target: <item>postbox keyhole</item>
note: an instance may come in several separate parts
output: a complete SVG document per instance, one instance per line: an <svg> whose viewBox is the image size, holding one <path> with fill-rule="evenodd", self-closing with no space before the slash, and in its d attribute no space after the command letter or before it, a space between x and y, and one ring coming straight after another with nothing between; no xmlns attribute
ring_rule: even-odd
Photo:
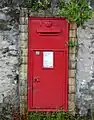
<svg viewBox="0 0 94 120"><path fill-rule="evenodd" d="M36 82L40 82L39 77L35 77L33 81L36 83Z"/></svg>

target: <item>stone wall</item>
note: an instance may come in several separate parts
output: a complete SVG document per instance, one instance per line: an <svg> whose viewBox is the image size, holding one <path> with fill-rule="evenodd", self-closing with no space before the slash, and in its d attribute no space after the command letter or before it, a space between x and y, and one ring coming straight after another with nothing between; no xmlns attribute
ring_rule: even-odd
<svg viewBox="0 0 94 120"><path fill-rule="evenodd" d="M18 112L19 102L19 97L18 84L19 80L18 78L19 74L18 70L19 64L19 55L18 57L19 49L18 41L19 39L19 31L17 19L14 19L14 18L10 16L9 11L11 11L11 15L13 15L11 9L9 8L4 8L0 9L0 119L3 118L1 119L7 120L11 120L13 116L13 112L15 114L14 112Z"/></svg>
<svg viewBox="0 0 94 120"><path fill-rule="evenodd" d="M27 9L22 9L20 14L19 23L18 22L14 17L7 13L11 10L8 8L4 8L0 9L0 117L2 116L6 118L6 119L10 119L12 115L10 111L14 111L14 109L11 109L11 105L18 109L20 103L20 113L24 115L26 113L27 109L27 81L28 83L27 74L27 62L28 42L28 13ZM81 114L87 114L88 110L94 107L94 54L94 24L94 20L92 19L91 19L82 26L77 29L77 28L76 24L70 24L69 31L69 41L77 41L77 36L78 38L78 42L79 46L78 50L76 47L69 47L69 80L68 78L69 83L69 85L68 83L69 89L68 100L69 110L75 110L75 106L76 104L79 109ZM39 12L39 16L43 16L42 11L40 14ZM76 60L77 62L77 69L76 66ZM29 15L32 15L31 11ZM19 96L20 93L20 98Z"/></svg>
<svg viewBox="0 0 94 120"><path fill-rule="evenodd" d="M80 110L80 113L84 115L84 114L88 114L87 113L90 109L94 109L94 19L92 19L88 20L84 25L79 27L77 31L78 40L79 46L77 58L77 71L76 75L77 87L76 100L77 98L77 105Z"/></svg>
<svg viewBox="0 0 94 120"><path fill-rule="evenodd" d="M77 47L75 46L73 47L69 47L69 80L68 78L69 82L69 100L68 98L69 104L69 110L74 111L75 111L76 105L75 107L76 99L76 95L75 97L76 91L76 78L75 80L76 76L76 59ZM69 32L69 43L70 41L74 43L74 42L77 43L77 34L76 36L77 31L77 27L76 23L70 23Z"/></svg>
<svg viewBox="0 0 94 120"><path fill-rule="evenodd" d="M17 19L19 16L15 14L17 12L15 11L11 11L12 9L11 9L7 7L0 9L0 118L2 117L5 119L10 120L13 116L12 112L18 112L18 108L20 103L20 113L24 115L26 113L27 109L27 81L28 83L27 76L27 61L28 41L28 13L27 9L21 9L21 10L19 21L21 23L18 23ZM69 85L69 95L68 93L69 102L68 100L69 110L75 110L75 106L76 104L79 109L81 114L83 115L87 114L88 110L93 109L94 109L94 20L92 19L91 19L82 26L77 29L77 28L76 24L70 24L69 33L69 41L77 41L77 37L79 46L78 51L76 47L69 47ZM42 11L41 13L40 11L39 16L43 16ZM76 60L77 62L77 69L76 66ZM30 12L30 15L32 15L32 12ZM36 15L38 14L33 14ZM77 31L77 36L76 34ZM20 98L19 96L20 93Z"/></svg>
<svg viewBox="0 0 94 120"><path fill-rule="evenodd" d="M20 32L20 52L21 50L20 54L20 58L21 62L19 70L20 74L19 77L20 81L19 84L20 98L20 113L22 117L26 117L25 116L25 115L27 111L27 81L28 83L27 74L27 61L28 57L27 59L28 49L28 16L27 12L28 13L27 9L22 9L21 11L19 20L20 22L19 28ZM24 119L26 118L22 118Z"/></svg>
<svg viewBox="0 0 94 120"><path fill-rule="evenodd" d="M24 114L27 109L27 84L28 80L27 75L27 60L28 44L28 18L27 11L28 13L27 9L23 9L21 10L20 19L20 26L19 24L20 32L20 48L22 52L21 52L20 56L21 60L20 71L20 87L19 85L20 93L20 110L21 114ZM70 110L74 111L75 109L75 87L76 89L75 85L77 84L75 84L76 63L76 47L69 47L69 86L68 84L69 88L69 100L68 104L69 106L69 110ZM76 37L76 33L77 27L75 23L74 24L70 24L69 33L69 41L77 41ZM29 12L30 16L32 15L36 16L35 15L43 16L43 14L42 13L36 14L31 13L33 12Z"/></svg>

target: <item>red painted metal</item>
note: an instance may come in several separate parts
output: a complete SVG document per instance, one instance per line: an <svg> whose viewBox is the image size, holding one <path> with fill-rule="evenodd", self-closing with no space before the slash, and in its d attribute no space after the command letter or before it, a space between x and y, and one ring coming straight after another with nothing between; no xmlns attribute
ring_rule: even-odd
<svg viewBox="0 0 94 120"><path fill-rule="evenodd" d="M68 23L66 19L62 18L31 18L30 16L29 21L29 35L30 41L29 39L30 44L29 45L30 49L64 49L66 47L65 42L67 42L68 38Z"/></svg>
<svg viewBox="0 0 94 120"><path fill-rule="evenodd" d="M55 111L60 108L64 109L66 112L68 109L68 47L66 43L68 40L68 23L66 19L62 18L34 18L30 17L29 20L29 32L28 51L28 111ZM43 65L43 53L45 52L53 52L53 68L44 68Z"/></svg>

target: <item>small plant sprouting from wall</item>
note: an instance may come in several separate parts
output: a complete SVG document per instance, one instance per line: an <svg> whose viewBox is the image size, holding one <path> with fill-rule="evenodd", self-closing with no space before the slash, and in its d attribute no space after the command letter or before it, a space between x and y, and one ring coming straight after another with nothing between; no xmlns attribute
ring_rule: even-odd
<svg viewBox="0 0 94 120"><path fill-rule="evenodd" d="M69 41L68 43L68 47L78 47L78 42L76 41Z"/></svg>

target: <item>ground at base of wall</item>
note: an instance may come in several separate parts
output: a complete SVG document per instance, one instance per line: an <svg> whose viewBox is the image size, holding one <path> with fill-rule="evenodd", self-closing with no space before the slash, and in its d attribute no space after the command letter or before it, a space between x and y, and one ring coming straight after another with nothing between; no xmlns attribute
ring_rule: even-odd
<svg viewBox="0 0 94 120"><path fill-rule="evenodd" d="M91 120L91 116L86 116L74 115L70 112L65 112L67 113L60 111L56 111L58 112L33 112L29 113L27 117L28 119L29 120L37 120L37 118L40 120Z"/></svg>

